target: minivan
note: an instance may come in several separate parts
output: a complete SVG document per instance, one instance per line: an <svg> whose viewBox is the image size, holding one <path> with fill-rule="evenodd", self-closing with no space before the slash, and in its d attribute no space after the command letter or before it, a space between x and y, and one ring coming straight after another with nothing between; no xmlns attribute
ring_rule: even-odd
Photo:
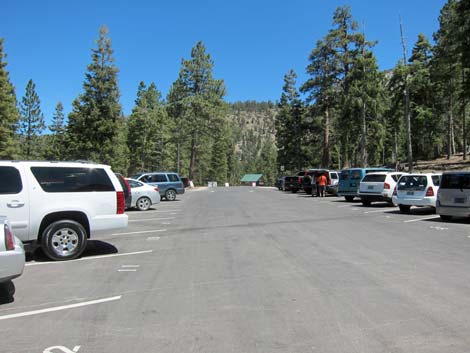
<svg viewBox="0 0 470 353"><path fill-rule="evenodd" d="M359 196L358 194L360 183L366 174L377 172L391 172L395 170L387 168L350 168L341 171L339 184L338 189L338 196L344 196L346 201L350 202L354 200L354 198Z"/></svg>
<svg viewBox="0 0 470 353"><path fill-rule="evenodd" d="M436 213L439 214L442 220L449 220L453 217L470 217L470 171L455 171L451 172L443 172L437 196L436 207Z"/></svg>

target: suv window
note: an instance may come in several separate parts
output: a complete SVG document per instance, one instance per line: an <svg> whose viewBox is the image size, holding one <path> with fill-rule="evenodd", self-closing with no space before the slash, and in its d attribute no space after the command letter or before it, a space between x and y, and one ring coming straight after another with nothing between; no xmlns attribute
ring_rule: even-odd
<svg viewBox="0 0 470 353"><path fill-rule="evenodd" d="M352 170L351 172L350 179L355 180L362 179L362 175L361 170Z"/></svg>
<svg viewBox="0 0 470 353"><path fill-rule="evenodd" d="M342 171L340 175L340 180L348 180L349 178L349 171Z"/></svg>
<svg viewBox="0 0 470 353"><path fill-rule="evenodd" d="M367 175L363 178L362 182L384 182L386 178L386 175L380 175L368 174L370 175Z"/></svg>
<svg viewBox="0 0 470 353"><path fill-rule="evenodd" d="M131 188L135 188L143 186L143 184L137 181L133 180L127 180Z"/></svg>
<svg viewBox="0 0 470 353"><path fill-rule="evenodd" d="M44 191L53 193L58 192L89 192L93 191L98 192L115 191L114 187L105 170L98 168L57 167L31 167L31 171L41 187Z"/></svg>
<svg viewBox="0 0 470 353"><path fill-rule="evenodd" d="M15 167L4 166L0 168L0 194L16 194L22 191L22 183L19 171Z"/></svg>
<svg viewBox="0 0 470 353"><path fill-rule="evenodd" d="M178 182L180 181L177 175L175 174L168 174L169 181L172 182Z"/></svg>
<svg viewBox="0 0 470 353"><path fill-rule="evenodd" d="M470 189L470 173L455 173L450 174L443 174L440 188L443 189Z"/></svg>
<svg viewBox="0 0 470 353"><path fill-rule="evenodd" d="M440 175L433 175L435 176L431 176L432 181L434 185L435 186L439 186L440 182Z"/></svg>
<svg viewBox="0 0 470 353"><path fill-rule="evenodd" d="M167 182L167 179L165 174L155 174L153 176L152 174L150 181L148 181L154 183L159 182Z"/></svg>
<svg viewBox="0 0 470 353"><path fill-rule="evenodd" d="M398 182L398 181L400 178L402 174L393 174L395 175L391 175L392 179L396 182Z"/></svg>
<svg viewBox="0 0 470 353"><path fill-rule="evenodd" d="M338 179L338 177L337 173L330 173L331 179Z"/></svg>
<svg viewBox="0 0 470 353"><path fill-rule="evenodd" d="M424 191L427 185L427 177L425 176L405 176L407 175L401 177L400 179L397 188L399 190L420 191Z"/></svg>

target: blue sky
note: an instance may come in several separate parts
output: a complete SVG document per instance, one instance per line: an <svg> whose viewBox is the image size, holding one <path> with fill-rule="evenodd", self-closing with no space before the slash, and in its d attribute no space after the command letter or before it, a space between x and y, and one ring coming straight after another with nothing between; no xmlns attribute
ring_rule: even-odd
<svg viewBox="0 0 470 353"><path fill-rule="evenodd" d="M214 77L224 79L227 87L227 100L276 100L280 97L284 74L292 67L298 74L300 83L306 80L305 70L308 56L315 44L331 27L332 15L336 7L347 4L351 7L354 18L365 25L367 38L379 41L374 51L381 69L392 68L402 55L399 27L399 15L403 20L407 44L410 51L420 31L430 37L438 27L438 14L446 0L352 0L348 1L326 0L240 0L234 1L196 0L163 1L83 0L79 1L55 0L3 0L0 15L0 36L5 39L4 47L8 63L7 69L19 99L23 96L27 80L34 79L45 117L48 122L58 101L62 101L67 114L71 109L71 103L82 91L84 76L100 25L105 24L109 28L119 74L119 83L124 114L129 114L133 106L138 83L142 80L148 83L154 81L165 96L178 74L182 58L189 58L191 48L199 40L203 41L215 64Z"/></svg>

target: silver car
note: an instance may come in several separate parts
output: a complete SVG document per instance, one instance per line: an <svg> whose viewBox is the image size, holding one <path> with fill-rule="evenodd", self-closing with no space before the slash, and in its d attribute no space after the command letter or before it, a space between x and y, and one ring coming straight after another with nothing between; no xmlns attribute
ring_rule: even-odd
<svg viewBox="0 0 470 353"><path fill-rule="evenodd" d="M149 209L152 205L160 203L160 199L161 199L159 191L158 186L153 186L134 179L126 178L131 188L131 202L130 207L133 208L134 207L141 211L145 211Z"/></svg>

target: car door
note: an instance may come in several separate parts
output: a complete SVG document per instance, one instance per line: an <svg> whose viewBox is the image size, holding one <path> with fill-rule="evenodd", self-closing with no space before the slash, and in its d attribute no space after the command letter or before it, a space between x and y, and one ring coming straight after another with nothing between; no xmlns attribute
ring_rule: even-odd
<svg viewBox="0 0 470 353"><path fill-rule="evenodd" d="M23 166L19 165L0 165L0 215L5 215L11 224L14 235L23 241L29 240L29 227L30 217L29 196L28 187L25 177L24 179L25 173Z"/></svg>
<svg viewBox="0 0 470 353"><path fill-rule="evenodd" d="M169 180L168 184L168 188L171 188L177 190L177 192L181 192L181 190L183 187L182 183L180 179L177 174L167 174L167 176Z"/></svg>

